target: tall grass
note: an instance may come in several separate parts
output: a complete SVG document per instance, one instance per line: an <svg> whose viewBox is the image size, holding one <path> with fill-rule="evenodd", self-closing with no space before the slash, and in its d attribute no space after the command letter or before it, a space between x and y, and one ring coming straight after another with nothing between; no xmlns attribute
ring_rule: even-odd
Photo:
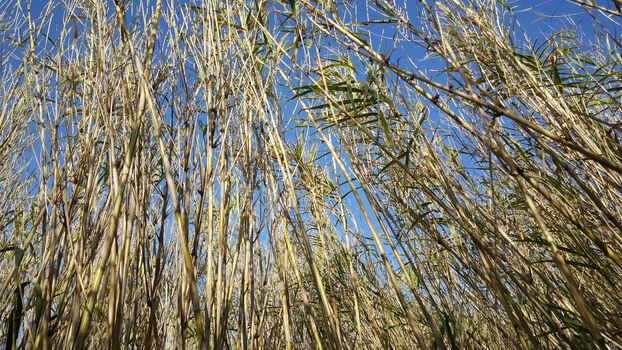
<svg viewBox="0 0 622 350"><path fill-rule="evenodd" d="M538 34L521 21L522 4L490 0L421 2L220 0L90 1L50 1L42 8L27 1L2 3L0 151L0 344L7 348L336 349L613 349L622 347L622 176L621 43L617 35L622 17L618 3L568 2L577 17L553 18L557 30Z"/></svg>

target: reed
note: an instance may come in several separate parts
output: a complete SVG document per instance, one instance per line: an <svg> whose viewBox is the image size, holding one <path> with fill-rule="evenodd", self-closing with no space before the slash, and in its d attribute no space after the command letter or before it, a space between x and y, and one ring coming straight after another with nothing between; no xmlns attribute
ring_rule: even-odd
<svg viewBox="0 0 622 350"><path fill-rule="evenodd" d="M620 2L596 3L570 0L575 15L554 18L557 30L538 34L521 21L524 4L492 0L418 2L386 0L347 1L273 0L48 1L42 8L27 1L1 3L0 86L0 342L6 349L165 348L188 349L614 349L622 347L622 134L622 45L616 34L621 28Z"/></svg>

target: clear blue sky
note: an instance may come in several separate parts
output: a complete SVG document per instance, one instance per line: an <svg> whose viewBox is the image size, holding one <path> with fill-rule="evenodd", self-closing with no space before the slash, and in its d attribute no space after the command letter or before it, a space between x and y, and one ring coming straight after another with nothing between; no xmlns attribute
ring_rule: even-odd
<svg viewBox="0 0 622 350"><path fill-rule="evenodd" d="M523 31L531 38L544 37L570 24L569 20L564 18L570 16L589 41L593 33L592 26L593 22L587 14L580 8L565 0L546 0L542 1L532 0L510 2L510 6L514 7L517 21L520 25L518 31ZM423 53L412 46L401 51L395 51L391 61L395 62L401 57L411 57L416 60L422 57ZM51 2L55 4L62 0L32 0L32 14L34 18L39 17L46 6ZM423 63L422 69L440 68L435 66L435 62L428 62ZM379 34L382 29L392 27L384 25L376 25L372 33ZM383 39L382 45L387 51L392 45L390 39ZM360 11L364 9L366 0L356 0ZM192 1L186 0L164 0L164 2L173 1L187 3ZM388 29L384 34L390 38L392 29ZM52 23L60 28L62 24L59 20ZM150 7L155 5L155 0L149 0ZM18 0L25 8L26 0ZM55 28L51 28L51 36L54 37ZM414 4L417 4L416 0L407 0ZM141 0L127 0L137 3ZM0 5L0 11L7 10ZM289 108L285 106L286 112Z"/></svg>

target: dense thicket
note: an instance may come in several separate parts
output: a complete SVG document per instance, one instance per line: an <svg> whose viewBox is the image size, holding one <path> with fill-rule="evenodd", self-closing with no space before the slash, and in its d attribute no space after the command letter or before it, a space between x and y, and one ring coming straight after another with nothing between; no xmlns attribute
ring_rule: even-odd
<svg viewBox="0 0 622 350"><path fill-rule="evenodd" d="M157 348L200 349L617 349L622 347L622 82L621 3L567 1L568 16L551 17L543 30L527 19L538 10L500 0L438 1L191 0L71 0L32 4L28 1L2 1L0 31L0 344L9 349Z"/></svg>

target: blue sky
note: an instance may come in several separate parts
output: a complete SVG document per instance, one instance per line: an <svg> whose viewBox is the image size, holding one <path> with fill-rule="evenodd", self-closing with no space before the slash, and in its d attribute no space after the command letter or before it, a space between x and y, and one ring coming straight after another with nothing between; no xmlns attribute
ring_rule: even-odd
<svg viewBox="0 0 622 350"><path fill-rule="evenodd" d="M588 15L578 6L572 5L569 1L553 0L538 1L534 0L512 1L509 6L513 6L517 21L520 25L517 29L518 33L522 31L532 38L544 38L549 34L557 31L570 23L565 17L570 15L588 41L593 34L592 21ZM423 56L423 52L414 47L406 47L405 50L395 51L391 61L396 61L401 57L413 57L418 63L423 61L418 60ZM40 1L32 0L32 14L36 19L51 1L59 1L61 0ZM379 34L382 29L388 28L386 34L391 34L391 25L383 25L379 24L374 26L372 34ZM442 68L435 66L441 62L424 61L419 68L423 69ZM357 0L358 9L363 15L366 2L365 0ZM384 49L388 50L393 45L389 38L382 41ZM288 135L288 141L294 141L296 132L295 130L292 135ZM63 24L59 21L54 21L53 25L59 28ZM151 7L155 5L155 0L146 2ZM294 111L288 106L284 106L284 111ZM25 9L26 0L20 0ZM54 37L55 31L53 27L50 35ZM0 6L0 11L4 10L6 6ZM176 0L185 3L190 2L185 0ZM412 0L411 4L415 4L419 1ZM138 4L140 0L131 0ZM320 149L321 154L326 149ZM352 207L357 206L352 202ZM172 0L164 0L165 3ZM412 18L417 17L413 14Z"/></svg>
<svg viewBox="0 0 622 350"><path fill-rule="evenodd" d="M566 0L547 0L541 1L533 0L511 1L510 6L514 8L518 25L516 32L523 32L531 38L543 38L570 23L565 17L570 15L578 27L579 31L585 35L589 41L593 35L593 22L588 15L579 7ZM421 49L413 46L406 46L393 51L391 58L393 62L404 63L408 67L406 58L413 58L417 63L419 69L426 70L443 68L442 62L431 60L421 60L424 54ZM372 27L372 36L380 33L386 29L385 36L380 45L382 52L391 52L393 44L391 38L393 29L391 25L377 24ZM32 0L32 14L34 18L39 17L46 6L51 3L58 4L61 0ZM355 0L359 12L358 16L365 17L367 0ZM62 24L60 20L52 21L51 36L55 38L55 34ZM137 4L141 2L151 8L155 5L156 0L128 0ZM418 1L412 1L408 2L414 6L409 6L409 11L414 12ZM11 6L6 3L0 6L0 12L4 11ZM190 0L164 0L165 5L167 1L176 1L180 3L193 2ZM24 10L28 0L18 0ZM285 102L284 111L289 112L291 108ZM379 44L378 38L373 38L372 42ZM365 72L360 72L362 80ZM416 17L414 13L410 17ZM373 11L369 12L373 15Z"/></svg>

